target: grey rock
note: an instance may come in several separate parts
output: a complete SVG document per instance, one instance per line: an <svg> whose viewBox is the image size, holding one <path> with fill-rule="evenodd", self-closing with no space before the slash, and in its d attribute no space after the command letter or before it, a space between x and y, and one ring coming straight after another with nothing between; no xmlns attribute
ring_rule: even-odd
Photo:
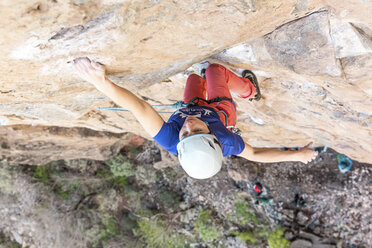
<svg viewBox="0 0 372 248"><path fill-rule="evenodd" d="M190 223L198 216L198 212L197 209L193 208L194 209L190 209L185 212L185 213L180 216L180 221L183 223Z"/></svg>
<svg viewBox="0 0 372 248"><path fill-rule="evenodd" d="M135 173L136 180L141 184L147 185L148 184L154 183L156 180L156 172L153 170L149 170L142 166L141 166L139 167L138 167Z"/></svg>
<svg viewBox="0 0 372 248"><path fill-rule="evenodd" d="M337 246L336 245L322 244L316 244L311 247L313 248L337 248Z"/></svg>
<svg viewBox="0 0 372 248"><path fill-rule="evenodd" d="M274 60L298 73L309 74L328 74L332 76L338 76L342 74L339 66L334 59L334 50L332 42L329 32L329 27L328 14L325 12L321 12L310 15L295 22L284 25L273 32L265 36L265 45L269 53Z"/></svg>
<svg viewBox="0 0 372 248"><path fill-rule="evenodd" d="M294 211L289 209L283 209L282 211L283 215L284 215L290 219L291 220L295 219L294 218Z"/></svg>
<svg viewBox="0 0 372 248"><path fill-rule="evenodd" d="M312 242L311 242L307 240L302 239L298 239L291 243L291 244L290 248L311 248L312 246Z"/></svg>
<svg viewBox="0 0 372 248"><path fill-rule="evenodd" d="M363 36L364 32L365 28L364 29L353 24L348 22L343 22L335 18L330 18L331 35L333 36L334 46L336 50L336 58L352 57L364 54L371 53L372 49L371 50L372 45L370 40Z"/></svg>
<svg viewBox="0 0 372 248"><path fill-rule="evenodd" d="M17 221L18 218L14 215L11 215L10 218L10 220L15 221Z"/></svg>
<svg viewBox="0 0 372 248"><path fill-rule="evenodd" d="M306 232L302 231L300 231L299 235L300 237L305 238L312 241L313 243L317 243L320 238L320 237L311 233Z"/></svg>
<svg viewBox="0 0 372 248"><path fill-rule="evenodd" d="M305 225L307 222L309 218L302 212L300 211L297 215L297 222L301 225Z"/></svg>
<svg viewBox="0 0 372 248"><path fill-rule="evenodd" d="M315 234L319 234L321 231L320 227L315 227L313 231Z"/></svg>
<svg viewBox="0 0 372 248"><path fill-rule="evenodd" d="M12 231L12 234L17 243L22 244L23 239L22 238L17 232Z"/></svg>
<svg viewBox="0 0 372 248"><path fill-rule="evenodd" d="M223 247L228 248L247 248L247 246L241 239L232 237L228 237L223 243Z"/></svg>
<svg viewBox="0 0 372 248"><path fill-rule="evenodd" d="M293 232L291 231L287 231L284 235L285 239L290 240L292 240L295 236Z"/></svg>

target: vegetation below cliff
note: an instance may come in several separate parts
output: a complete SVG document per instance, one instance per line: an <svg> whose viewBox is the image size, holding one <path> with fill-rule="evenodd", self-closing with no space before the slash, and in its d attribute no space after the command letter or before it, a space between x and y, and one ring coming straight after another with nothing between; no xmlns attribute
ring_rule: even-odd
<svg viewBox="0 0 372 248"><path fill-rule="evenodd" d="M127 146L116 156L106 161L80 160L61 160L38 166L18 165L3 162L0 168L1 224L3 246L10 243L14 247L21 243L26 247L262 247L268 244L271 248L288 247L314 247L321 244L325 247L354 247L368 247L372 242L367 238L370 213L368 209L371 199L367 193L370 188L367 175L371 172L370 166L355 162L352 171L345 175L338 172L333 150L323 154L310 165L295 163L265 164L257 164L234 157L227 160L223 170L214 178L207 180L193 180L185 175L172 156L159 149L153 142L145 142L144 146ZM267 205L256 205L252 186L258 180L264 185L272 202ZM302 207L290 205L296 193L304 197L306 204ZM4 237L10 237L13 243Z"/></svg>

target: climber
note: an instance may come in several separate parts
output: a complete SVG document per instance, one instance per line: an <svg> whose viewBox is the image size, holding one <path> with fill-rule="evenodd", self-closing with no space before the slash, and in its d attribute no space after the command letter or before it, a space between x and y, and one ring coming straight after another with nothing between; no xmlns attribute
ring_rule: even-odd
<svg viewBox="0 0 372 248"><path fill-rule="evenodd" d="M307 163L314 159L318 153L309 149L311 143L296 151L284 151L267 148L253 148L238 135L229 130L236 124L236 108L231 96L230 91L242 98L259 100L260 96L257 82L253 73L247 70L241 78L221 65L215 64L210 65L204 72L205 78L192 74L188 77L185 88L183 101L191 106L179 109L173 113L166 123L153 107L129 91L111 82L106 75L105 66L88 58L77 58L72 62L77 73L81 78L92 84L100 91L118 104L131 112L151 137L161 146L170 152L178 156L181 165L188 175L197 179L204 179L212 177L221 169L223 156L236 155L252 161L263 162L299 161ZM209 100L205 100L207 95Z"/></svg>

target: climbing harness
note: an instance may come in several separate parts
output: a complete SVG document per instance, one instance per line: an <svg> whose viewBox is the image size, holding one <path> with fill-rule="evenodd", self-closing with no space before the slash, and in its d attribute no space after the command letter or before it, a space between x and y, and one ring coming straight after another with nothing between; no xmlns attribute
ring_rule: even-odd
<svg viewBox="0 0 372 248"><path fill-rule="evenodd" d="M177 101L176 103L172 104L150 105L153 107L169 107L174 109L178 109L184 107L189 108L187 107L198 106L199 101L203 101L209 104L212 103L216 102L220 102L224 100L232 102L235 105L232 98L222 97L218 97L208 100L198 97L194 97L188 102L190 103L185 103L182 101ZM222 113L225 117L225 127L229 129L232 132L236 134L241 135L241 133L240 129L239 129L234 126L227 126L227 114L222 110L216 112L218 113ZM98 110L109 110L118 111L129 112L129 110L127 110L121 107L98 107ZM174 112L162 111L158 112L159 113L172 113Z"/></svg>
<svg viewBox="0 0 372 248"><path fill-rule="evenodd" d="M195 97L190 100L190 102L185 107L198 106L199 101L203 101L209 104L216 102L220 103L220 102L224 100L229 101L235 106L235 104L232 98L222 97L218 97L208 100L199 97ZM234 126L228 126L227 123L228 117L224 110L220 110L216 112L218 113L222 113L225 117L225 124L224 124L226 128L231 130L234 133L239 134L239 133L241 134L240 130Z"/></svg>
<svg viewBox="0 0 372 248"><path fill-rule="evenodd" d="M230 101L230 102L234 103L232 98L222 97L218 97L208 100L198 97L195 97L190 100L190 102L185 106L189 107L193 106L197 106L197 103L199 102L199 100L203 101L209 104L212 103L216 102L220 102L224 100ZM195 102L197 100L198 102Z"/></svg>

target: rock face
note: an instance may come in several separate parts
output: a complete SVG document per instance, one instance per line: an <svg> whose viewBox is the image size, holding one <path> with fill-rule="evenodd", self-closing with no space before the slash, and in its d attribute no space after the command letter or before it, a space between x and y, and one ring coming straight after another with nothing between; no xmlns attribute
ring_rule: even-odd
<svg viewBox="0 0 372 248"><path fill-rule="evenodd" d="M259 1L144 1L80 0L64 1L38 0L18 1L0 1L1 22L0 53L3 59L0 63L0 122L4 127L18 125L28 129L27 125L70 127L84 127L96 130L121 133L133 132L147 137L129 113L97 112L97 106L112 106L108 99L99 94L93 87L77 78L74 74L69 61L78 56L88 56L107 65L110 78L115 82L158 104L180 100L186 77L184 71L195 63L206 59L229 66L232 70L247 68L253 70L259 77L263 98L260 102L254 103L237 100L239 112L239 126L250 145L271 147L304 145L312 140L317 145L327 145L359 161L372 162L371 124L372 104L371 98L372 36L371 1L346 0L341 4L337 0Z"/></svg>
<svg viewBox="0 0 372 248"><path fill-rule="evenodd" d="M144 139L136 135L127 133L119 134L115 134L107 132L99 132L86 128L72 128L50 127L36 127L19 125L15 126L2 127L0 130L0 156L1 160L6 160L13 163L17 163L35 165L49 163L47 162L63 159L71 159L84 158L98 160L105 160L117 154L123 148L127 146L143 144Z"/></svg>

